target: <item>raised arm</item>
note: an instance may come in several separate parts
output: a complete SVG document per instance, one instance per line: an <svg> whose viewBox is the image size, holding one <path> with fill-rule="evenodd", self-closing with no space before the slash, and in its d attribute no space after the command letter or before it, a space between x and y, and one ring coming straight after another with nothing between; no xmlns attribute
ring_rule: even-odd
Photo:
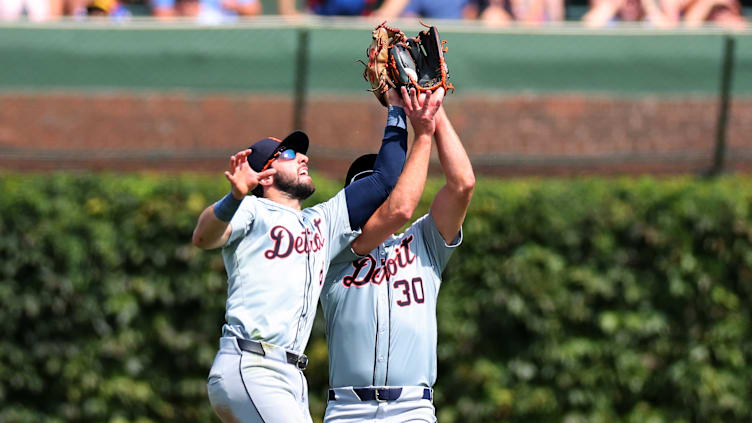
<svg viewBox="0 0 752 423"><path fill-rule="evenodd" d="M251 169L247 161L247 156L253 151L248 149L231 156L229 163L229 170L224 172L231 186L231 192L215 203L207 207L200 215L192 237L193 244L202 249L212 249L220 247L226 243L232 231L230 221L245 195L257 186L259 180L274 174L276 170L271 168L260 173L257 173Z"/></svg>
<svg viewBox="0 0 752 423"><path fill-rule="evenodd" d="M374 165L374 172L367 177L358 180L347 186L345 190L350 226L353 230L360 228L389 195L395 185L404 165L407 148L407 132L405 118L405 112L401 106L393 105L388 108L387 122L381 147Z"/></svg>
<svg viewBox="0 0 752 423"><path fill-rule="evenodd" d="M445 241L449 243L455 238L459 231L463 222L471 199L475 184L475 178L471 163L464 148L442 106L436 114L436 129L435 134L439 159L445 175L446 183L437 193L431 206L431 214L438 229Z"/></svg>
<svg viewBox="0 0 752 423"><path fill-rule="evenodd" d="M414 139L408 159L394 189L386 200L367 221L360 236L350 245L357 254L364 255L376 247L401 227L409 220L418 204L425 185L430 157L432 137L435 129L435 122L434 117L442 103L445 91L441 88L433 94L429 92L421 105L415 90L411 90L409 97L406 89L402 87L402 95L406 113L414 130Z"/></svg>

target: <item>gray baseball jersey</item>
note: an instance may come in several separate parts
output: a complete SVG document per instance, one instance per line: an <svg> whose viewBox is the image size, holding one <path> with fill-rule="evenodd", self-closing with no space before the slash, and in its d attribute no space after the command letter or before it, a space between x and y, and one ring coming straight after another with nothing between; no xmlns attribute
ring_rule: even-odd
<svg viewBox="0 0 752 423"><path fill-rule="evenodd" d="M433 386L436 379L436 347L437 341L436 302L441 282L441 275L455 247L461 243L461 231L450 245L446 244L429 213L416 221L402 235L394 235L364 257L356 256L349 247L333 260L321 294L321 302L325 317L329 350L329 379L331 387L402 386Z"/></svg>
<svg viewBox="0 0 752 423"><path fill-rule="evenodd" d="M222 251L228 278L228 292L223 336L236 336L247 339L264 341L297 352L304 351L310 335L319 295L331 259L343 250L360 232L350 230L345 194L343 190L328 201L299 211L263 198L246 196L231 221L232 233Z"/></svg>

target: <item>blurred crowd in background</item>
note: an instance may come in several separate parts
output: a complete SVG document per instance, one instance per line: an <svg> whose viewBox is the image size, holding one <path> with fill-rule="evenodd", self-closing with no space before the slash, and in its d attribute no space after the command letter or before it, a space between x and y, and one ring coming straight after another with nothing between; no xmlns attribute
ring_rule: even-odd
<svg viewBox="0 0 752 423"><path fill-rule="evenodd" d="M65 17L88 19L95 17L117 20L127 20L134 16L152 16L160 19L193 18L202 23L221 23L242 17L269 14L263 5L273 1L277 14L292 17L309 14L324 16L367 16L383 19L418 17L430 19L458 19L475 21L482 25L501 26L513 24L530 25L544 25L554 22L577 20L590 27L606 27L617 22L640 22L647 27L657 28L692 27L710 23L733 29L744 29L747 25L742 0L581 0L586 2L577 17L568 12L571 0L303 0L152 0L0 0L0 20L11 21L23 20L44 21Z"/></svg>

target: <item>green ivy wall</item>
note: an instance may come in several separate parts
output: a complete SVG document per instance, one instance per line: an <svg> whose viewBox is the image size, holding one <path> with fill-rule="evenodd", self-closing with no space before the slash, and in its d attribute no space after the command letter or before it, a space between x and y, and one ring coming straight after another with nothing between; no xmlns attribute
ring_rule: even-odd
<svg viewBox="0 0 752 423"><path fill-rule="evenodd" d="M464 422L747 422L752 420L752 326L749 305L752 299L752 178L726 177L718 180L664 179L479 180L464 229L464 241L447 268L439 303L439 377L436 389L437 412L441 423ZM204 252L190 245L191 233L199 212L228 189L222 178L193 175L130 175L87 173L1 174L0 186L0 422L216 422L206 398L205 379L215 353L224 310L225 276L219 252ZM312 413L318 421L323 416L327 368L323 325L318 321L308 350ZM339 188L339 182L320 179L313 203L327 198ZM420 212L424 212L440 181L430 182Z"/></svg>

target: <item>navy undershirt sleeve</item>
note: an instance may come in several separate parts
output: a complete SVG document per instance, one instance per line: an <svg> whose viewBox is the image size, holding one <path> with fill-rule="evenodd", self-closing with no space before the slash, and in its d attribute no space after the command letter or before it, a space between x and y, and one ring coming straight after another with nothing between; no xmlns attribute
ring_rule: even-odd
<svg viewBox="0 0 752 423"><path fill-rule="evenodd" d="M396 184L405 162L407 147L407 134L405 114L401 107L390 106L383 140L374 167L374 172L367 177L357 180L345 188L346 200L348 210L350 225L353 230L359 229L385 200Z"/></svg>

